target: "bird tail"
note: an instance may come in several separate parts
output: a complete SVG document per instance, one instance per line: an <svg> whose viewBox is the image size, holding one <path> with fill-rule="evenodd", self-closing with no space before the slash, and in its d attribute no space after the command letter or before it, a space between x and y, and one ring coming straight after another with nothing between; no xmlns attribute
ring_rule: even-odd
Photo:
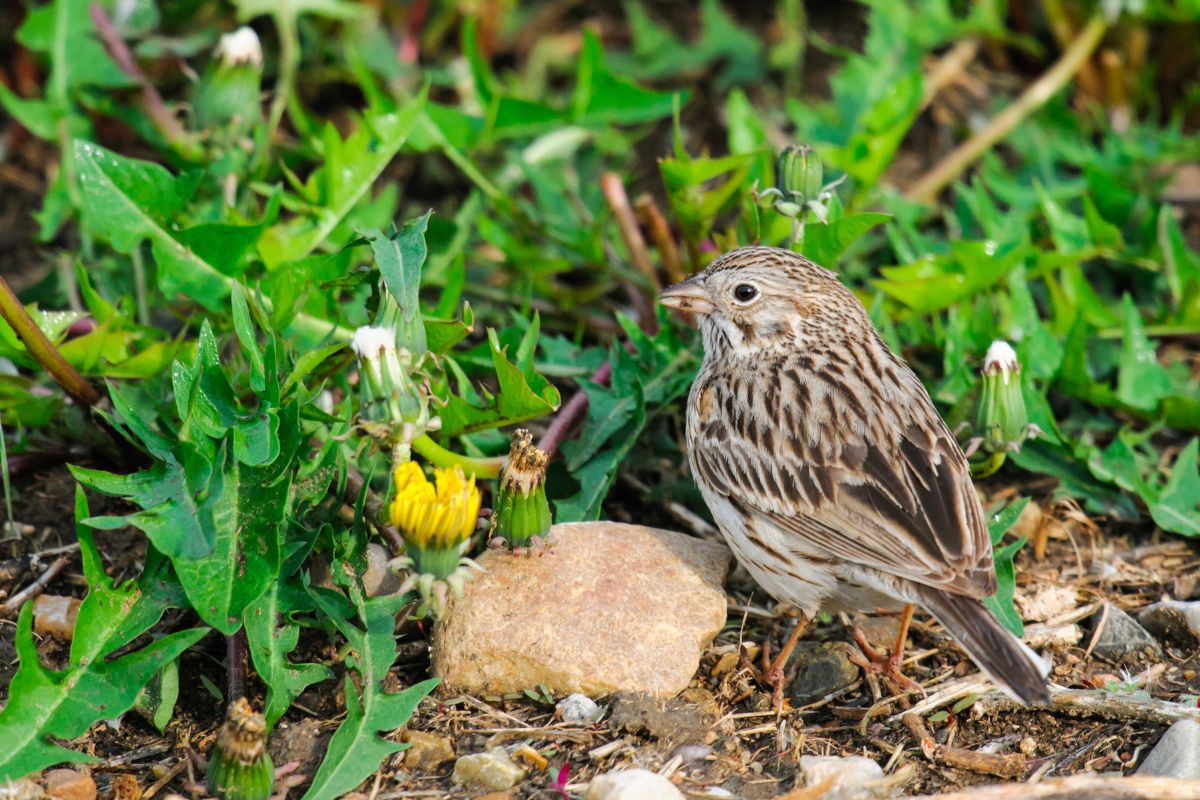
<svg viewBox="0 0 1200 800"><path fill-rule="evenodd" d="M983 672L1010 697L1026 705L1046 706L1050 703L1050 695L1046 677L1051 666L999 623L982 603L975 599L926 586L918 586L917 591L919 603L933 614L948 632L954 637Z"/></svg>

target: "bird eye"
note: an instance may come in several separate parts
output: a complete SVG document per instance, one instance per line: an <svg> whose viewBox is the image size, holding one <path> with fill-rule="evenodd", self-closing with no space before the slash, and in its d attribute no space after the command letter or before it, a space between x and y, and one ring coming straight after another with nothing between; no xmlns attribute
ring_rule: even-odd
<svg viewBox="0 0 1200 800"><path fill-rule="evenodd" d="M758 294L758 290L753 285L747 284L739 284L734 288L733 293L735 299L742 303L747 303L754 299Z"/></svg>

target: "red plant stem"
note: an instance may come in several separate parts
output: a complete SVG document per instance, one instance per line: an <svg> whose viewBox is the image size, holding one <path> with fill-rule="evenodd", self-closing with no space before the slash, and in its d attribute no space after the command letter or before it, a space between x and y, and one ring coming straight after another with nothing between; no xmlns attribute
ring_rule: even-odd
<svg viewBox="0 0 1200 800"><path fill-rule="evenodd" d="M85 408L90 408L100 402L101 396L61 354L45 335L25 309L7 282L0 275L0 314L22 341L29 352L64 391Z"/></svg>
<svg viewBox="0 0 1200 800"><path fill-rule="evenodd" d="M589 403L589 399L584 389L578 389L559 410L539 441L538 447L552 457L562 441L578 421L586 412ZM611 379L612 371L611 361L606 361L590 376L589 381L606 387Z"/></svg>
<svg viewBox="0 0 1200 800"><path fill-rule="evenodd" d="M247 645L244 628L226 637L227 655L227 703L231 703L236 700L245 696L246 675L248 670L247 659Z"/></svg>
<svg viewBox="0 0 1200 800"><path fill-rule="evenodd" d="M141 92L143 109L167 139L177 145L182 144L186 137L186 132L182 125L170 111L156 89L148 80L135 61L132 54L104 10L100 5L94 3L88 8L97 34L102 41L108 54L122 72L139 84Z"/></svg>

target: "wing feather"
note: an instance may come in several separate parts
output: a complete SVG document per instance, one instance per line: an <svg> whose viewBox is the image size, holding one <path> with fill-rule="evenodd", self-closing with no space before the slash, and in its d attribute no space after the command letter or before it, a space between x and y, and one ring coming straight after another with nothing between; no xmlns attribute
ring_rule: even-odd
<svg viewBox="0 0 1200 800"><path fill-rule="evenodd" d="M709 374L700 390L714 393L703 403L693 402L689 415L690 458L697 478L753 516L796 535L795 551L836 558L966 596L983 597L995 591L990 542L965 458L916 376L888 352L886 367L870 387L854 385L845 369L823 369L801 353L782 364L762 364L755 380L775 383L777 390L748 396L733 375Z"/></svg>

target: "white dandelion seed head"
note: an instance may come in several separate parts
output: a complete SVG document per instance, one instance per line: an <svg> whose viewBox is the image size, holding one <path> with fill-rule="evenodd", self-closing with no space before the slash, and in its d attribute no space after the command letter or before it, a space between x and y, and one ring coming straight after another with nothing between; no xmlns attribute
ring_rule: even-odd
<svg viewBox="0 0 1200 800"><path fill-rule="evenodd" d="M359 359L376 358L382 353L396 351L396 333L394 329L387 327L363 326L356 329L351 341L351 347Z"/></svg>
<svg viewBox="0 0 1200 800"><path fill-rule="evenodd" d="M990 373L1001 372L1006 374L1019 371L1020 365L1016 352L1006 341L996 340L991 344L986 353L983 364L983 373Z"/></svg>
<svg viewBox="0 0 1200 800"><path fill-rule="evenodd" d="M247 26L243 26L232 32L221 36L215 51L214 55L220 58L226 66L234 66L248 64L261 67L263 62L263 54L260 41L254 30Z"/></svg>

